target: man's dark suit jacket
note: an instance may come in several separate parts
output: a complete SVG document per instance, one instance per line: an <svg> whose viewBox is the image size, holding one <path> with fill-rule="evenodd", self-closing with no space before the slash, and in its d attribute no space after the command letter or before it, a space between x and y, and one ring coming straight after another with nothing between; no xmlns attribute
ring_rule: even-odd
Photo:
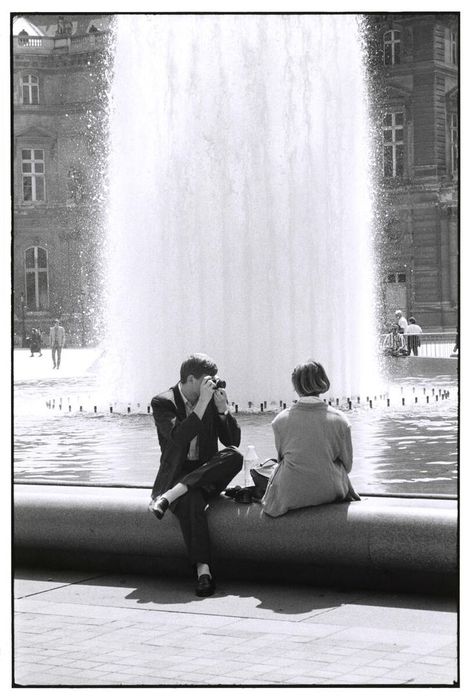
<svg viewBox="0 0 474 697"><path fill-rule="evenodd" d="M187 417L185 406L177 384L167 391L154 397L151 402L154 420L156 425L161 452L160 465L152 490L152 498L163 493L179 481L182 471L182 466L187 459L190 443L196 435L198 439L199 464L203 464L218 452L218 438L224 446L239 446L241 434L240 429L234 417L229 412L224 419L219 416L213 398L209 403L203 416L202 420L193 412Z"/></svg>

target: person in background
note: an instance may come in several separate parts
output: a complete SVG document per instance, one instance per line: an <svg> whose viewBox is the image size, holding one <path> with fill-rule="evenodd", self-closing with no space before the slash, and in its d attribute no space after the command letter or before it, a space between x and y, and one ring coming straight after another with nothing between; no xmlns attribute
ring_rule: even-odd
<svg viewBox="0 0 474 697"><path fill-rule="evenodd" d="M394 312L397 319L397 323L399 330L401 334L405 334L408 323L401 310L398 310Z"/></svg>
<svg viewBox="0 0 474 697"><path fill-rule="evenodd" d="M59 369L61 358L62 349L64 348L65 340L65 331L63 327L59 325L59 319L55 319L54 324L50 329L50 343L52 351L53 368Z"/></svg>
<svg viewBox="0 0 474 697"><path fill-rule="evenodd" d="M411 355L412 350L414 356L418 356L418 349L420 345L421 341L419 335L422 334L422 329L416 322L415 317L410 317L408 321L408 325L405 331L405 333L407 340L407 345L408 355Z"/></svg>
<svg viewBox="0 0 474 697"><path fill-rule="evenodd" d="M453 348L453 354L458 353L459 355L459 327L457 327L456 330L456 339L455 344Z"/></svg>
<svg viewBox="0 0 474 697"><path fill-rule="evenodd" d="M342 412L326 404L320 395L329 389L330 382L322 365L311 359L294 367L291 378L299 399L276 416L272 423L278 460L271 473L262 500L263 511L269 516L276 517L283 515L290 510L334 502L361 500L353 488L348 475L352 468L352 444L350 423ZM269 468L262 467L261 474Z"/></svg>
<svg viewBox="0 0 474 697"><path fill-rule="evenodd" d="M406 356L407 354L406 344L404 335L400 333L398 325L394 323L390 333L386 335L382 346L383 354L395 357Z"/></svg>
<svg viewBox="0 0 474 697"><path fill-rule="evenodd" d="M39 330L33 327L31 334L30 341L30 345L31 357L33 357L35 353L39 353L40 358L42 355L42 339L41 334Z"/></svg>
<svg viewBox="0 0 474 697"><path fill-rule="evenodd" d="M152 490L149 509L160 521L169 507L178 519L190 561L197 573L196 595L201 597L213 595L215 589L215 581L210 570L211 550L206 512L209 499L223 491L242 468L243 456L237 449L240 443L240 429L234 416L229 412L225 384L217 378L217 366L207 355L198 353L192 355L182 363L180 370L180 380L175 386L153 398L151 404L161 450L160 466ZM218 439L226 447L218 452Z"/></svg>

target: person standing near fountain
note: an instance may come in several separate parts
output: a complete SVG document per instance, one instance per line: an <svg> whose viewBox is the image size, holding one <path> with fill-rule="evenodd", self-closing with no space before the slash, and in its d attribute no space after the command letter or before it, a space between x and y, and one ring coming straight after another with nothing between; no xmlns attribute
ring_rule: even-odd
<svg viewBox="0 0 474 697"><path fill-rule="evenodd" d="M399 330L400 333L403 334L405 333L408 325L406 318L403 314L401 310L396 310L395 315L397 319L397 323Z"/></svg>
<svg viewBox="0 0 474 697"><path fill-rule="evenodd" d="M65 342L65 331L63 327L59 325L59 320L55 318L54 325L50 329L50 343L52 351L53 369L59 369L61 359L61 355Z"/></svg>
<svg viewBox="0 0 474 697"><path fill-rule="evenodd" d="M229 413L225 385L217 377L217 366L206 354L193 354L182 363L180 370L180 383L153 398L151 404L161 450L160 466L153 486L149 509L160 520L169 507L178 519L190 561L196 567L197 575L196 594L201 597L213 595L215 589L215 583L210 570L211 553L208 526L205 511L209 499L223 491L240 470L243 463L243 456L237 449L240 443L240 429L235 418ZM226 447L218 452L218 439Z"/></svg>
<svg viewBox="0 0 474 697"><path fill-rule="evenodd" d="M418 349L421 343L420 336L422 333L422 329L416 322L415 317L410 317L408 321L408 325L404 333L407 335L407 343L408 355L411 355L412 350L414 356L418 356Z"/></svg>

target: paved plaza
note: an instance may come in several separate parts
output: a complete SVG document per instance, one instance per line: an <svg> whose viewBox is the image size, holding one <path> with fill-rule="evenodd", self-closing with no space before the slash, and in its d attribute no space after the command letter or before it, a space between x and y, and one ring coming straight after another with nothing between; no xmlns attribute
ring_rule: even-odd
<svg viewBox="0 0 474 697"><path fill-rule="evenodd" d="M358 591L340 591L311 587L273 585L232 580L220 581L215 597L199 599L193 595L193 579L31 570L17 572L15 585L14 680L18 686L138 686L142 685L197 686L213 685L272 686L317 685L426 685L451 686L457 682L457 618L455 602L446 598Z"/></svg>

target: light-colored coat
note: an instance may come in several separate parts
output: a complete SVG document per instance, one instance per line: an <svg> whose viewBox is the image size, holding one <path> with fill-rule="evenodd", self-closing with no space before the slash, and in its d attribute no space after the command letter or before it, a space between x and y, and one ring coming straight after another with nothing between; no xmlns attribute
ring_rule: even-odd
<svg viewBox="0 0 474 697"><path fill-rule="evenodd" d="M60 347L63 347L65 342L65 331L63 327L58 325L57 330L58 330L57 337L57 342ZM54 344L55 342L55 326L50 327L50 342L51 348Z"/></svg>
<svg viewBox="0 0 474 697"><path fill-rule="evenodd" d="M296 403L278 414L272 423L278 457L278 463L272 475L262 501L264 513L275 517L285 514L288 510L338 501L347 498L359 498L354 492L348 476L352 466L352 446L350 425L343 413L329 406L322 400L316 397L303 397Z"/></svg>

